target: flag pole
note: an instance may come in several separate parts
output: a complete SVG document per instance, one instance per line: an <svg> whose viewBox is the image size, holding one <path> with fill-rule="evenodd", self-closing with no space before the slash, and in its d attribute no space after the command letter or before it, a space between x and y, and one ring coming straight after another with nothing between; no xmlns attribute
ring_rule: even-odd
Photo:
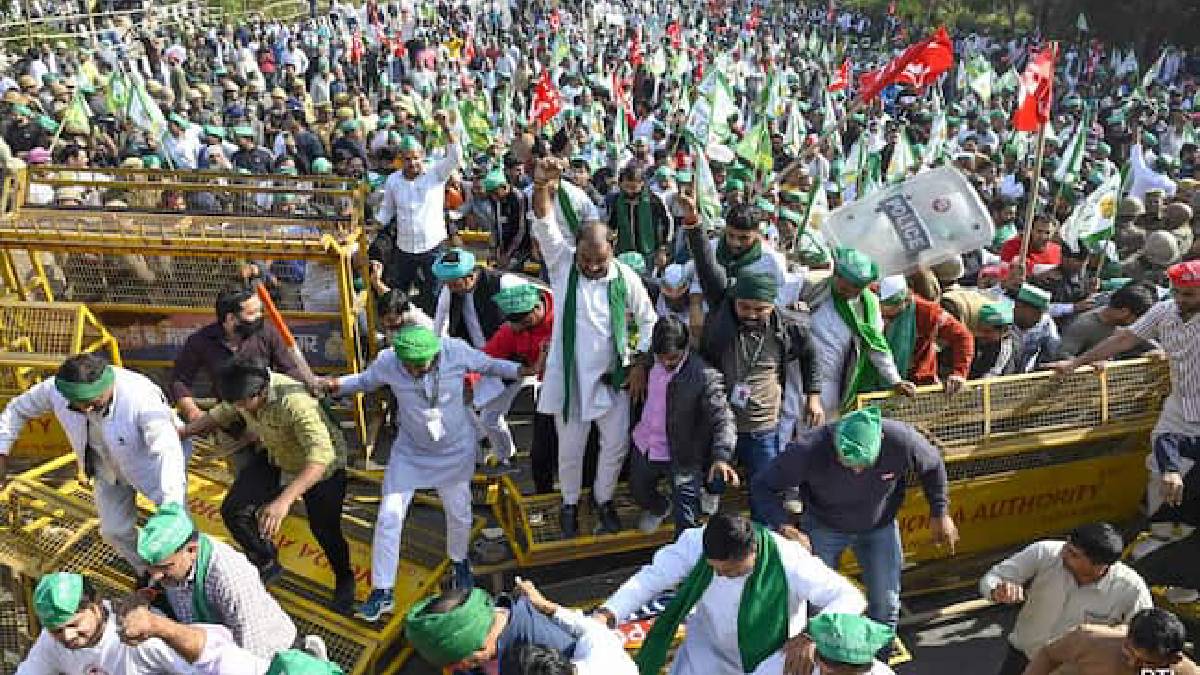
<svg viewBox="0 0 1200 675"><path fill-rule="evenodd" d="M1036 211L1037 202L1040 195L1040 177L1044 156L1044 143L1048 122L1043 122L1040 126L1038 131L1034 170L1032 175L1031 184L1028 196L1028 201L1019 259L1023 270L1027 270L1027 258L1031 236L1032 224Z"/></svg>

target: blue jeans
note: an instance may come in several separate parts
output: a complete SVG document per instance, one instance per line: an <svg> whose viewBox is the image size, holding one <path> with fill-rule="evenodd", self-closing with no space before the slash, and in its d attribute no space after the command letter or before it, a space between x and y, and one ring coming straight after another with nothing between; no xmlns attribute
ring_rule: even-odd
<svg viewBox="0 0 1200 675"><path fill-rule="evenodd" d="M898 526L895 520L874 530L858 533L843 532L829 528L807 514L802 520L802 528L808 535L811 541L813 553L831 568L837 571L840 558L847 547L852 549L862 569L861 578L867 589L868 604L867 614L870 618L893 627L897 626L903 557Z"/></svg>
<svg viewBox="0 0 1200 675"><path fill-rule="evenodd" d="M700 526L701 509L700 502L700 491L705 477L699 470L675 470L669 461L650 461L646 454L634 447L630 452L630 467L629 484L633 500L640 507L658 515L664 514L668 508L672 508L676 539L684 530ZM664 477L670 482L671 492L670 500L659 491L658 483Z"/></svg>
<svg viewBox="0 0 1200 675"><path fill-rule="evenodd" d="M738 433L735 451L738 461L745 470L746 474L752 485L755 474L769 465L779 453L777 429L771 428L759 431ZM751 518L756 522L766 525L769 512L766 505L775 497L770 494L757 494L751 488L750 499Z"/></svg>

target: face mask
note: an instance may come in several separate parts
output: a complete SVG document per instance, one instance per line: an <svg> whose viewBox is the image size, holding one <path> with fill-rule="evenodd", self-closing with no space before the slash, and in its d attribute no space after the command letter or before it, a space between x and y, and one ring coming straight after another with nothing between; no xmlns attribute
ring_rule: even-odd
<svg viewBox="0 0 1200 675"><path fill-rule="evenodd" d="M245 321L239 320L235 327L235 331L242 339L250 338L262 330L264 323L264 318L260 317L252 321Z"/></svg>

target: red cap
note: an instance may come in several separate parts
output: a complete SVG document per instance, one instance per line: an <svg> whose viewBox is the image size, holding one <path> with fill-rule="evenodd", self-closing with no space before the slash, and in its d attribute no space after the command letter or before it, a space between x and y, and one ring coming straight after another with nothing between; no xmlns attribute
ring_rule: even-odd
<svg viewBox="0 0 1200 675"><path fill-rule="evenodd" d="M1167 273L1172 286L1180 288L1195 288L1200 287L1200 260L1193 260L1175 264L1168 268Z"/></svg>
<svg viewBox="0 0 1200 675"><path fill-rule="evenodd" d="M978 276L981 278L990 278L1000 280L1007 278L1010 266L1006 263L1002 263L995 265L988 265L981 268Z"/></svg>

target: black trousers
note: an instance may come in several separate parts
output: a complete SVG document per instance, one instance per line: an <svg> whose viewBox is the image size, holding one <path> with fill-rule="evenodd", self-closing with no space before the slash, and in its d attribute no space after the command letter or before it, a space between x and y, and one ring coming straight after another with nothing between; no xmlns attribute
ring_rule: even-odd
<svg viewBox="0 0 1200 675"><path fill-rule="evenodd" d="M1021 675L1029 664L1029 660L1024 653L1009 645L1005 659L997 675Z"/></svg>
<svg viewBox="0 0 1200 675"><path fill-rule="evenodd" d="M226 527L252 563L260 567L276 559L277 551L274 543L262 537L258 528L257 509L278 497L281 492L279 468L270 463L265 453L255 453L251 461L242 468L227 493L221 507L221 514ZM340 579L352 576L349 548L341 527L342 507L347 489L347 476L345 470L341 469L328 478L312 486L303 496L311 532L325 554L336 577Z"/></svg>
<svg viewBox="0 0 1200 675"><path fill-rule="evenodd" d="M434 316L437 294L441 287L432 271L432 266L443 249L441 245L424 253L409 253L396 248L389 253L389 259L385 261L385 282L389 288L401 290L409 294L409 299L430 316Z"/></svg>
<svg viewBox="0 0 1200 675"><path fill-rule="evenodd" d="M533 421L533 436L531 450L532 475L536 493L543 494L553 492L553 485L557 475L558 451L557 431L555 425L553 415L534 412Z"/></svg>

